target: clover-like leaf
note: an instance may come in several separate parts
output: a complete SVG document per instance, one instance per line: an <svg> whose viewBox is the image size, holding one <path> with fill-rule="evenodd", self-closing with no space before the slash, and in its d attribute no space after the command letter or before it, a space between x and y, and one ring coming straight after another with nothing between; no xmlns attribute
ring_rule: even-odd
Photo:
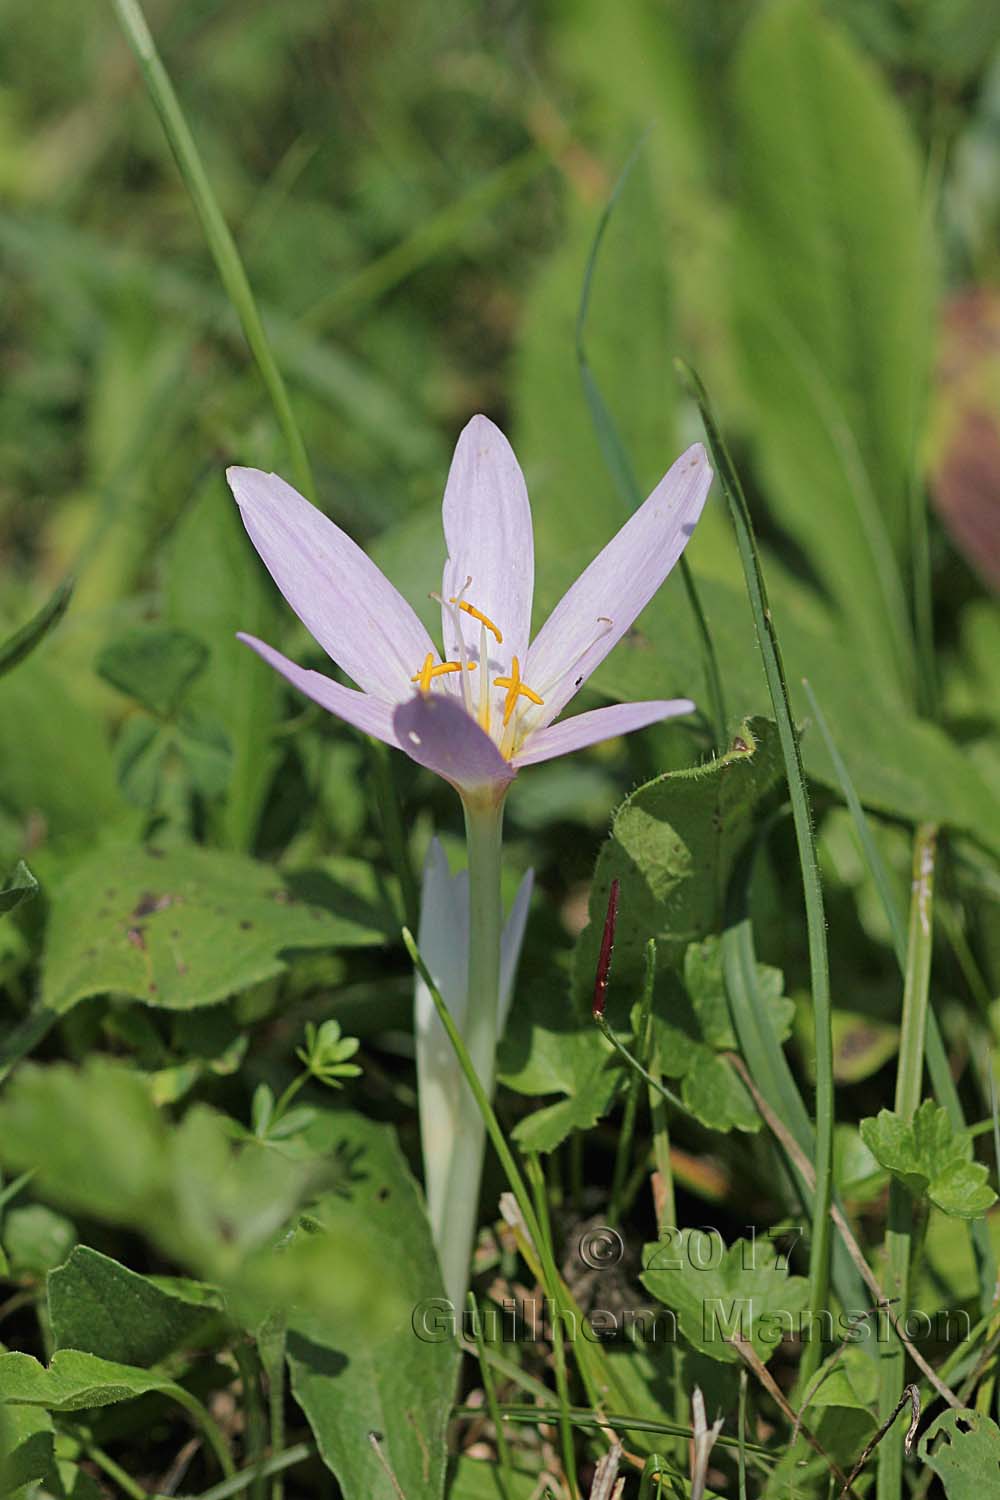
<svg viewBox="0 0 1000 1500"><path fill-rule="evenodd" d="M136 700L158 717L171 717L194 681L206 667L210 655L209 648L197 637L186 631L167 626L143 625L129 630L107 644L99 654L96 664L98 673L120 691Z"/></svg>
<svg viewBox="0 0 1000 1500"><path fill-rule="evenodd" d="M945 1110L930 1100L925 1100L909 1122L889 1110L882 1110L877 1117L861 1120L860 1136L879 1163L901 1181L914 1196L927 1198L945 1213L964 1218L976 1218L985 1212L997 1198L988 1184L988 1169L973 1160L972 1141L967 1131L954 1130Z"/></svg>
<svg viewBox="0 0 1000 1500"><path fill-rule="evenodd" d="M740 1363L735 1341L746 1341L766 1363L783 1337L799 1331L800 1315L807 1301L808 1285L804 1278L788 1275L786 1260L769 1244L738 1239L727 1249L716 1229L663 1229L660 1242L644 1246L642 1281L646 1288L676 1316L678 1330L695 1349L723 1363Z"/></svg>
<svg viewBox="0 0 1000 1500"><path fill-rule="evenodd" d="M305 1030L306 1045L297 1049L297 1055L309 1073L319 1081L331 1087L340 1088L342 1078L361 1076L361 1067L348 1061L359 1050L360 1042L356 1037L342 1037L340 1022L331 1017L317 1028L313 1023L307 1023Z"/></svg>

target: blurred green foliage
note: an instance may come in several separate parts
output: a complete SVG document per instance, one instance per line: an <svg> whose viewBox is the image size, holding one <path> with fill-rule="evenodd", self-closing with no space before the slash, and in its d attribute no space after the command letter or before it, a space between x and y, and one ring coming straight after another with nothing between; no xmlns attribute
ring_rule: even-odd
<svg viewBox="0 0 1000 1500"><path fill-rule="evenodd" d="M980 1214L990 1194L970 1136L941 1124L933 1162L890 1114L901 984L878 885L840 807L841 782L799 685L808 675L905 907L910 824L944 825L932 996L968 1120L988 1118L1000 1004L1000 629L996 601L1000 480L1000 12L979 0L559 0L540 5L324 0L148 0L147 17L241 252L329 514L365 545L433 626L443 550L439 507L452 441L474 410L497 418L522 459L535 509L539 617L629 513L627 489L608 468L582 374L584 360L643 494L700 429L671 364L682 353L707 380L748 487L813 790L830 929L838 1077L837 1187L873 1254L886 1169L932 1184L921 1304L974 1313L992 1297L987 1264L946 1214ZM0 1350L0 1496L28 1486L93 1500L105 1458L154 1491L196 1423L203 1439L178 1485L207 1488L232 1453L248 1463L289 1424L320 1451L294 1470L293 1493L360 1496L497 1494L494 1468L464 1457L445 1474L444 1424L455 1387L454 1342L414 1342L409 1309L441 1290L418 1193L409 970L399 942L400 874L386 855L384 780L364 743L294 694L234 638L246 629L315 667L325 663L258 565L222 479L229 461L288 472L289 456L112 6L5 0L0 8L0 563L0 1166L26 1175L0 1189ZM712 1287L732 1294L747 1224L779 1223L802 1208L726 1055L736 1049L718 940L747 837L759 850L744 892L753 928L744 979L776 1046L791 1033L792 1113L805 1120L813 1055L799 879L767 723L751 756L743 720L771 712L725 509L711 500L688 552L726 688L731 749L713 762L705 714L526 773L509 798L507 892L530 863L538 878L519 990L500 1060L500 1112L522 1146L546 1152L559 1234L606 1206L625 1073L586 1018L610 876L622 879L624 908L610 1012L629 1028L648 937L660 939L655 1038L692 1114L672 1117L679 1212L720 1217L729 1251ZM709 696L690 603L674 577L598 675L587 698ZM694 1379L730 1415L737 1387L695 1341L658 1368L633 1349L611 1393L646 1421L675 1421ZM409 862L459 826L449 790L395 757ZM813 1402L864 1442L873 1430L871 1366L852 1351ZM334 1058L342 1093L307 1079L292 1111L304 1041L343 1026L361 1045ZM927 1454L941 1476L995 1460L995 1426L985 1417ZM476 1267L483 1297L518 1285L509 1239L484 1237ZM648 1139L641 1137L625 1211L635 1247L656 1231L640 1191ZM511 1493L532 1492L549 1451L525 1428ZM499 1350L528 1388L548 1372L532 1344ZM600 215L618 190L594 266L584 327L580 301ZM655 1285L671 1310L691 1304L690 1276ZM480 1222L492 1225L502 1180L489 1163ZM816 1462L797 1481L824 1492ZM959 1166L965 1193L938 1182Z"/></svg>

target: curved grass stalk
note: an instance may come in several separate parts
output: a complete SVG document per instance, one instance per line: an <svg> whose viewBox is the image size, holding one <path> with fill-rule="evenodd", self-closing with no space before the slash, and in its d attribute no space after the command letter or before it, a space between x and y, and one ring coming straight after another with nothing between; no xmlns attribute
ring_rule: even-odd
<svg viewBox="0 0 1000 1500"><path fill-rule="evenodd" d="M644 500L627 453L592 369L586 351L584 334L599 251L616 204L644 142L644 136L636 145L621 171L599 217L586 261L575 325L575 347L579 374L602 456L628 513L634 512ZM721 675L707 620L686 554L682 553L679 562L681 576L695 625L711 708L711 721L715 751L721 754L725 747L727 718Z"/></svg>
<svg viewBox="0 0 1000 1500"><path fill-rule="evenodd" d="M803 883L810 962L812 999L815 1013L816 1083L816 1186L813 1203L809 1272L809 1312L814 1320L820 1320L828 1299L831 1249L830 1203L832 1198L834 1105L832 1014L824 905L807 787L796 727L793 720L782 658L762 572L751 515L738 476L712 412L707 393L696 373L682 361L675 362L683 382L698 404L719 478L730 510L786 770ZM811 1339L805 1346L799 1377L805 1387L818 1367L820 1343Z"/></svg>
<svg viewBox="0 0 1000 1500"><path fill-rule="evenodd" d="M182 177L188 189L225 290L240 319L250 349L267 390L289 451L297 486L308 498L314 498L315 488L310 463L280 371L275 360L237 246L222 213L187 120L143 14L139 0L111 0L119 21L137 60Z"/></svg>

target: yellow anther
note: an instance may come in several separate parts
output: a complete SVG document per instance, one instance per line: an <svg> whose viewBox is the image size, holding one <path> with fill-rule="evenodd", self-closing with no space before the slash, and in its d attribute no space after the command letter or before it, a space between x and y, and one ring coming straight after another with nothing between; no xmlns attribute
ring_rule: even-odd
<svg viewBox="0 0 1000 1500"><path fill-rule="evenodd" d="M412 677L411 681L419 684L421 692L425 694L429 693L432 680L439 676L461 671L461 662L446 662L435 664L433 653L428 653L419 672ZM468 663L469 670L474 670L477 663Z"/></svg>
<svg viewBox="0 0 1000 1500"><path fill-rule="evenodd" d="M449 602L457 606L459 610L466 613L486 627L495 637L497 644L502 644L503 638L501 631L488 617L475 606L460 597L451 597Z"/></svg>
<svg viewBox="0 0 1000 1500"><path fill-rule="evenodd" d="M536 705L543 706L544 700L535 691L522 682L518 656L513 656L511 667L511 675L507 678L495 678L492 686L506 690L506 697L502 724L507 725L513 714L521 694Z"/></svg>

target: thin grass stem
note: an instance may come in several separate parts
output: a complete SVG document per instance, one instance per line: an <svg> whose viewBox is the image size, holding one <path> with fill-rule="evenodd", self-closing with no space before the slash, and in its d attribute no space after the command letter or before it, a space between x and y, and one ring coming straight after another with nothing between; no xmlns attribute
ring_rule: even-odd
<svg viewBox="0 0 1000 1500"><path fill-rule="evenodd" d="M925 823L918 828L914 837L912 887L905 982L895 1096L895 1111L905 1122L913 1118L921 1099L929 989L933 944L933 902L937 836L937 826ZM916 1229L913 1201L905 1187L894 1178L890 1189L889 1224L886 1236L887 1262L886 1296L895 1300L898 1319L905 1320L908 1309L914 1236ZM902 1488L903 1434L895 1423L878 1447L877 1500L898 1500ZM888 1421L896 1410L904 1386L905 1352L899 1339L894 1337L880 1359L879 1420Z"/></svg>
<svg viewBox="0 0 1000 1500"><path fill-rule="evenodd" d="M622 1122L617 1144L609 1206L609 1220L612 1225L618 1224L621 1216L622 1198L627 1178L637 1115L640 1086L640 1076L633 1071L629 1077ZM653 988L655 977L656 947L654 939L650 939L646 948L644 982L637 1031L640 1056L645 1062L649 1063L652 1037L652 1021L651 1012Z"/></svg>
<svg viewBox="0 0 1000 1500"><path fill-rule="evenodd" d="M830 1206L833 1182L834 1102L832 1014L824 905L807 786L796 727L792 715L781 652L767 595L750 512L737 474L717 424L704 386L693 370L681 360L676 362L681 378L699 406L713 458L730 511L785 764L803 882L810 963L812 999L815 1019L816 1095L816 1188L814 1193L809 1268L809 1311L818 1327L828 1302L831 1250ZM807 1385L817 1367L822 1347L817 1339L805 1343L800 1371L800 1382Z"/></svg>
<svg viewBox="0 0 1000 1500"><path fill-rule="evenodd" d="M503 1500L514 1500L513 1471L510 1451L498 1402L493 1372L487 1357L481 1317L474 1293L470 1290L467 1296L468 1308L471 1320L475 1345L487 1407L495 1432L500 1481Z"/></svg>
<svg viewBox="0 0 1000 1500"><path fill-rule="evenodd" d="M896 896L890 874L877 844L845 763L810 683L804 679L803 685L819 730L831 759L862 850L886 916L900 973L905 979L907 964L907 938L905 918ZM926 1020L926 1061L935 1095L955 1129L960 1131L966 1129L966 1119L933 1006L928 1002ZM967 1224L979 1281L981 1311L987 1312L993 1304L997 1275L996 1261L987 1224L982 1218ZM947 935L951 936L951 909L936 900L935 908Z"/></svg>
<svg viewBox="0 0 1000 1500"><path fill-rule="evenodd" d="M248 344L266 388L288 448L295 483L308 498L316 498L310 463L282 376L273 355L237 246L223 215L176 92L161 59L138 0L111 0L125 35L135 55L180 172L190 194L226 293L240 320Z"/></svg>
<svg viewBox="0 0 1000 1500"><path fill-rule="evenodd" d="M541 1232L538 1248L551 1305L553 1364L559 1408L559 1431L565 1481L574 1500L579 1491L572 1424L569 1419L570 1405L564 1338L563 1322L557 1291L559 1280L555 1262L547 1204L545 1181L538 1156L533 1154L527 1160L527 1170L534 1197L536 1215Z"/></svg>

